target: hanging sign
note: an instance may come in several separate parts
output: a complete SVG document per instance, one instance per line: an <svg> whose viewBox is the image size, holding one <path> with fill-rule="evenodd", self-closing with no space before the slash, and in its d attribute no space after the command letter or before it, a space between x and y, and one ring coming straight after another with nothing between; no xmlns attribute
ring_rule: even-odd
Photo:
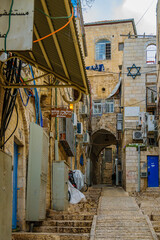
<svg viewBox="0 0 160 240"><path fill-rule="evenodd" d="M71 109L63 108L52 108L51 111L51 117L67 118L71 118L72 116L72 110Z"/></svg>
<svg viewBox="0 0 160 240"><path fill-rule="evenodd" d="M34 11L34 0L29 0L25 1L21 0L12 1L6 0L0 0L0 51L23 51L32 50L33 40L33 31Z"/></svg>

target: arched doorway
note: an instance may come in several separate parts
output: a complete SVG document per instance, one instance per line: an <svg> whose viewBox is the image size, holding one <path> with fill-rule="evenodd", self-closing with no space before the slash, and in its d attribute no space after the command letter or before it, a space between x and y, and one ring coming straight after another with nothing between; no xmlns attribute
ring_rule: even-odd
<svg viewBox="0 0 160 240"><path fill-rule="evenodd" d="M112 184L112 175L114 171L115 166L114 165L114 160L117 154L117 143L116 136L108 130L104 129L100 129L93 133L91 137L91 149L90 153L91 165L91 180L92 184Z"/></svg>

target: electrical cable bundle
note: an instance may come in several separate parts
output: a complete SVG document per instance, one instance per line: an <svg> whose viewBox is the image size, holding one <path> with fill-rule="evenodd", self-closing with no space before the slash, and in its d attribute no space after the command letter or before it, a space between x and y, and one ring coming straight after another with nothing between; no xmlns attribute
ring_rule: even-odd
<svg viewBox="0 0 160 240"><path fill-rule="evenodd" d="M18 90L16 89L6 89L4 95L3 105L2 112L1 124L0 133L0 148L3 148L5 144L13 135L17 128L18 124L18 113L16 105L16 99ZM17 61L17 58L16 58L8 61L7 62L5 71L4 69L4 73L6 76L6 82L8 82L8 84L17 83L19 83L20 82L21 70L22 65L21 60ZM11 119L14 109L15 108L17 116L17 119L15 128L11 135L5 141L5 133L7 129Z"/></svg>

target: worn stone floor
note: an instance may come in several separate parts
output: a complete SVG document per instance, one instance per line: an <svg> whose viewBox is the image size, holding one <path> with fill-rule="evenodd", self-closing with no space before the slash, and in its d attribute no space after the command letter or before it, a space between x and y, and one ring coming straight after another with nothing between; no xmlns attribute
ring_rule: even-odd
<svg viewBox="0 0 160 240"><path fill-rule="evenodd" d="M97 240L108 239L106 240L115 239L121 239L126 240L135 239L133 240L139 239L143 240L158 239L154 231L148 216L144 215L140 209L134 197L130 197L122 188L110 187L105 187L105 185L102 189L101 197L100 197L98 209L97 214L94 218L93 222L90 236L90 240Z"/></svg>
<svg viewBox="0 0 160 240"><path fill-rule="evenodd" d="M148 188L144 191L139 193L130 194L135 197L137 203L143 213L148 216L157 235L158 239L160 239L160 188L158 187L156 188Z"/></svg>

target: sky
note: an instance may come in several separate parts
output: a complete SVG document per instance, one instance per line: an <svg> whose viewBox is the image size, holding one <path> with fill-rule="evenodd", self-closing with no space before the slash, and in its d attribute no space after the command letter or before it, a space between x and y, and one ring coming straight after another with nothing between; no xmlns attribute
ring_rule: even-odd
<svg viewBox="0 0 160 240"><path fill-rule="evenodd" d="M156 34L156 10L157 0L95 0L93 3L91 8L87 7L84 6L83 11L84 21L85 23L97 21L108 20L126 19L130 18L134 18L138 34ZM140 20L140 18L144 15L144 17ZM138 24L139 19L140 21ZM145 16L144 14L146 12Z"/></svg>

